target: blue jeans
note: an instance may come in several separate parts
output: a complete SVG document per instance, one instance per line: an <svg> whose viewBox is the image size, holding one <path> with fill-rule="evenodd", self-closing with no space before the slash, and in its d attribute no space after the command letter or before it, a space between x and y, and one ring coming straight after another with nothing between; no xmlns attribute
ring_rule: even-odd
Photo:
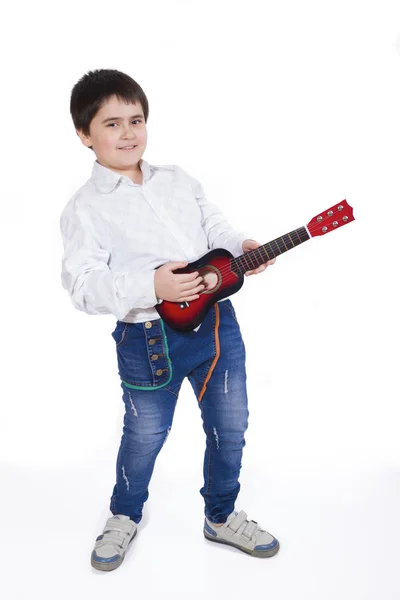
<svg viewBox="0 0 400 600"><path fill-rule="evenodd" d="M205 502L205 515L213 523L223 523L232 511L240 489L239 476L249 414L247 400L245 360L245 347L233 305L229 298L215 304L208 312L198 331L179 332L169 327L161 318L141 323L126 323L118 321L112 335L116 344L118 367L125 407L123 432L116 465L116 481L111 498L110 509L113 514L126 514L138 524L142 518L143 506L149 495L148 487L157 457L169 433L179 392L184 378L188 377L194 391L201 414L206 440L203 474L205 483L200 490Z"/></svg>

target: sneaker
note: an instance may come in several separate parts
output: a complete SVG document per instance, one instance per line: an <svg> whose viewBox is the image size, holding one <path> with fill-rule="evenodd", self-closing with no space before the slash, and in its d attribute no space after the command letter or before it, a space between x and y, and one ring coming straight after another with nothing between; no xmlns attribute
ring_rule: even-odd
<svg viewBox="0 0 400 600"><path fill-rule="evenodd" d="M243 511L238 512L233 511L228 517L226 522L217 528L214 523L205 518L203 532L206 539L215 542L230 545L253 556L260 557L270 557L274 555L278 552L280 546L278 540L269 533L264 530L254 521L247 520L247 514Z"/></svg>
<svg viewBox="0 0 400 600"><path fill-rule="evenodd" d="M97 536L94 548L91 555L91 565L95 568L101 570L108 571L116 569L123 561L127 548L137 534L137 524L126 515L117 514L108 519L101 535Z"/></svg>

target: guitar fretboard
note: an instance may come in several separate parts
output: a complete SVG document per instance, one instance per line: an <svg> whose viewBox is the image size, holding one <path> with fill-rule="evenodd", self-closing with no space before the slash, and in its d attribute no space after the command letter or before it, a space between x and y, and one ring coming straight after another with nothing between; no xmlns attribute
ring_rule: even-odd
<svg viewBox="0 0 400 600"><path fill-rule="evenodd" d="M293 231L275 239L257 248L235 258L231 259L231 270L239 275L243 275L247 271L255 269L264 263L276 257L310 239L310 236L305 227L301 227Z"/></svg>

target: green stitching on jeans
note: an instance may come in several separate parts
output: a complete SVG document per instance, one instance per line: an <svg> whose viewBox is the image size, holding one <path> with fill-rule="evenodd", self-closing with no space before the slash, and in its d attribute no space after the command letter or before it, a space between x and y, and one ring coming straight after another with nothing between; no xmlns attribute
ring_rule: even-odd
<svg viewBox="0 0 400 600"><path fill-rule="evenodd" d="M159 389L167 385L171 381L172 375L172 363L169 356L169 351L167 339L163 322L162 318L160 318L160 322L163 332L163 337L166 350L167 358L169 366L170 374L169 379L165 383L158 386L139 386L133 385L128 383L123 380L124 385L130 388L144 390L154 390Z"/></svg>

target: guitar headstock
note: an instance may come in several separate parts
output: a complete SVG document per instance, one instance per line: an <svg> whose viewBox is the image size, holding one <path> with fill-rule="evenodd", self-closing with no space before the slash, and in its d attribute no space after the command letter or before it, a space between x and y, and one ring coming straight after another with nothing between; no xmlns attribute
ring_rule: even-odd
<svg viewBox="0 0 400 600"><path fill-rule="evenodd" d="M335 205L316 216L307 224L308 230L312 237L323 235L348 223L354 220L353 212L353 208L348 204L346 200L343 201Z"/></svg>

